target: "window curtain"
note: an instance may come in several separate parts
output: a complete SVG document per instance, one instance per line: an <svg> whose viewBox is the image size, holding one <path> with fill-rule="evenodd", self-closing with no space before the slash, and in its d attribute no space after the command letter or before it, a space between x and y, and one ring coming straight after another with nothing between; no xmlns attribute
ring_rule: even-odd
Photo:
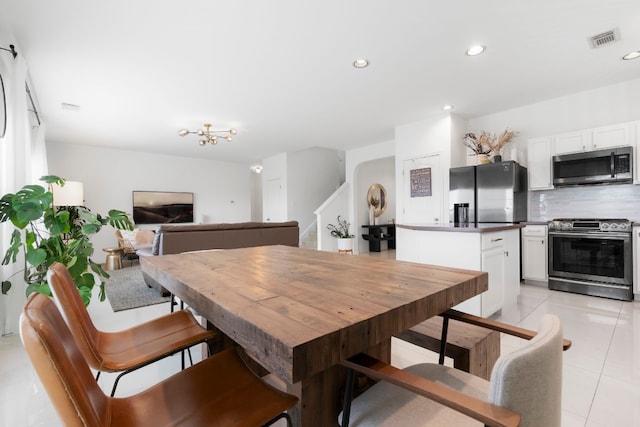
<svg viewBox="0 0 640 427"><path fill-rule="evenodd" d="M4 138L0 138L0 194L14 193L27 184L42 184L37 179L47 173L46 150L44 136L44 125L32 126L30 119L30 106L27 101L26 86L28 79L27 66L17 44L18 56L14 59L8 52L0 51L0 73L4 82L7 116L7 126ZM15 263L0 267L0 275L3 280L11 279L12 287L7 295L0 294L0 331L2 335L19 332L18 321L21 310L26 300L25 293L26 285L23 279L24 260L20 259ZM0 257L3 257L8 247L13 229L11 223L1 223L0 228ZM10 44L0 38L0 45L4 46ZM32 96L35 89L30 84Z"/></svg>

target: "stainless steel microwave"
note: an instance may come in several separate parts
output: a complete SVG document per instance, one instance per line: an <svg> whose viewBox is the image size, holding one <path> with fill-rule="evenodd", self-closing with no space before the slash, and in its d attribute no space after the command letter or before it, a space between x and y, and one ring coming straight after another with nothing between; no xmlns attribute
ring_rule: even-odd
<svg viewBox="0 0 640 427"><path fill-rule="evenodd" d="M553 186L600 184L631 183L633 179L633 169L632 164L633 150L631 146L593 151L553 156Z"/></svg>

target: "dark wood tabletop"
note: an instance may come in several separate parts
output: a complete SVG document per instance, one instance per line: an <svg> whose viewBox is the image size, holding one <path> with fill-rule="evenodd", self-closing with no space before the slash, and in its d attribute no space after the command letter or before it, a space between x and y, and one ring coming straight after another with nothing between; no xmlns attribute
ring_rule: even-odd
<svg viewBox="0 0 640 427"><path fill-rule="evenodd" d="M210 321L213 325L241 347L260 364L285 382L289 390L300 397L300 404L294 414L295 425L336 425L339 408L339 389L342 375L338 362L360 352L375 351L380 357L389 356L390 337L486 290L488 285L487 273L419 264L372 257L347 255L285 246L268 246L220 251L208 251L141 258L142 270Z"/></svg>

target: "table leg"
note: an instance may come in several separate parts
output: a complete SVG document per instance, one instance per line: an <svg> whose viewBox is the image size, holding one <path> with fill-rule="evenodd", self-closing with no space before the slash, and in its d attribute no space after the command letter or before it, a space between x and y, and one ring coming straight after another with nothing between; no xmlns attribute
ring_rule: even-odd
<svg viewBox="0 0 640 427"><path fill-rule="evenodd" d="M298 405L289 411L294 425L298 427L315 426L338 426L338 415L342 408L342 391L345 383L346 369L338 364L326 370L293 385L287 385L287 392L296 395L300 399ZM368 350L367 353L386 362L390 362L391 346L392 341L388 340Z"/></svg>

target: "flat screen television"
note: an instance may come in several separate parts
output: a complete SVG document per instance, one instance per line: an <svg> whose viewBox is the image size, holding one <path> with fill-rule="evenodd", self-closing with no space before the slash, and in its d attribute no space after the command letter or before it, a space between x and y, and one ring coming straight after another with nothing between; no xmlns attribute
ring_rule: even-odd
<svg viewBox="0 0 640 427"><path fill-rule="evenodd" d="M190 192L168 192L146 191L132 191L133 205L133 219L136 224L184 223L188 223L193 222L194 195Z"/></svg>

